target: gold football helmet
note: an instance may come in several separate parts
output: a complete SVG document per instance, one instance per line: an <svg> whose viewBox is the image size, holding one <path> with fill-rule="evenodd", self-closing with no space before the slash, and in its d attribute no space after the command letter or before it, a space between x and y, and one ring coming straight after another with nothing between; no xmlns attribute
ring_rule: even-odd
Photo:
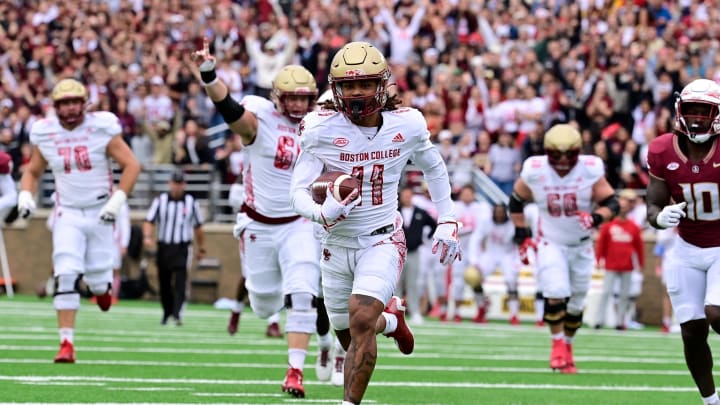
<svg viewBox="0 0 720 405"><path fill-rule="evenodd" d="M80 99L87 100L88 94L84 85L75 79L62 79L54 87L51 93L51 100L55 103L61 100L70 99Z"/></svg>
<svg viewBox="0 0 720 405"><path fill-rule="evenodd" d="M84 85L75 79L62 79L54 87L50 96L54 106L56 114L61 124L66 127L74 127L84 120L85 103L88 99L88 94ZM72 103L68 105L61 105L61 102L67 100L78 100L83 102L80 104L76 103Z"/></svg>
<svg viewBox="0 0 720 405"><path fill-rule="evenodd" d="M481 286L483 279L483 275L477 267L471 265L465 268L463 275L464 280L471 288L477 288Z"/></svg>
<svg viewBox="0 0 720 405"><path fill-rule="evenodd" d="M288 65L281 69L272 82L273 87L272 96L278 110L294 122L299 122L309 112L314 110L315 105L318 93L317 86L314 76L306 69L302 66L298 65ZM286 97L290 95L303 96L308 96L308 104L305 110L294 109L289 107Z"/></svg>
<svg viewBox="0 0 720 405"><path fill-rule="evenodd" d="M335 104L337 108L350 118L356 119L368 116L377 112L383 107L387 99L387 85L390 75L387 62L382 53L370 43L357 41L347 44L336 53L331 63L328 80L332 90ZM355 96L351 94L343 94L342 83L350 81L360 81L363 80L377 80L376 92L372 95L365 95Z"/></svg>
<svg viewBox="0 0 720 405"><path fill-rule="evenodd" d="M562 176L568 173L577 163L582 143L581 135L573 126L566 124L557 124L551 128L545 133L544 142L544 148L550 165Z"/></svg>

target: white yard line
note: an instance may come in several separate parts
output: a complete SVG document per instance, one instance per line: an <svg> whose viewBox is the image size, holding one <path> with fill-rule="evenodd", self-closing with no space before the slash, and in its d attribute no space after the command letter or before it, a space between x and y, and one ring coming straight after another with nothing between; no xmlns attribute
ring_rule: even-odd
<svg viewBox="0 0 720 405"><path fill-rule="evenodd" d="M697 392L696 388L688 386L611 385L588 386L584 385L556 384L523 384L501 383L443 382L385 381L372 381L371 386L395 387L442 388L468 388L542 390L604 391L645 392ZM166 378L168 379L140 378L101 377L83 376L0 376L0 381L29 382L46 382L50 383L59 382L77 382L82 383L93 382L116 383L154 384L240 385L278 385L276 380L231 380ZM309 381L305 380L304 385L328 385L324 382Z"/></svg>
<svg viewBox="0 0 720 405"><path fill-rule="evenodd" d="M207 368L270 369L285 370L287 366L283 363L242 363L198 362L156 361L109 360L78 360L77 364L90 365L98 365L144 367L166 367L175 368L194 367ZM375 370L439 372L455 372L464 374L470 372L494 372L551 374L548 367L494 367L472 366L434 366L414 365L410 366L388 365L378 365ZM688 375L688 371L684 369L673 370L667 369L659 370L586 368L582 367L580 371L581 374L616 375L652 375L671 376L676 375L683 376ZM0 364L50 364L50 359L0 359Z"/></svg>

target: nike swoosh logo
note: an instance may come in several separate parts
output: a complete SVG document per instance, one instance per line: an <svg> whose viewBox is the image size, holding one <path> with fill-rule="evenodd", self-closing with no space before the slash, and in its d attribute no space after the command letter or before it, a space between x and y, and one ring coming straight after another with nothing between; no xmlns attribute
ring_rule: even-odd
<svg viewBox="0 0 720 405"><path fill-rule="evenodd" d="M713 168L717 168L720 167L720 163L715 163L714 161L713 166Z"/></svg>

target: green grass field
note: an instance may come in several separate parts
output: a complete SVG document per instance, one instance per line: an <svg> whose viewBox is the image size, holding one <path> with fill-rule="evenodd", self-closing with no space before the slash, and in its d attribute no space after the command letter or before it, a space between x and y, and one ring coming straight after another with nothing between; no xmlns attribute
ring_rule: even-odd
<svg viewBox="0 0 720 405"><path fill-rule="evenodd" d="M305 370L306 399L294 399L281 392L280 384L285 372L287 350L283 340L266 338L264 334L265 323L246 310L241 320L240 331L232 338L225 330L228 312L205 305L188 305L183 326L160 326L161 307L157 302L123 301L105 314L85 300L79 314L75 340L77 364L53 364L52 360L58 348L58 333L51 299L17 296L13 300L3 296L0 302L0 403L135 403L158 404L200 403L217 404L341 404L342 389L316 380L314 368L317 341L313 339ZM378 364L363 402L369 404L690 404L702 403L683 361L679 335L663 335L655 329L622 332L581 329L575 344L575 356L580 372L576 375L562 375L548 370L549 339L547 330L528 325L512 327L501 322L478 326L470 323L448 324L430 321L414 329L416 340L415 353L409 356L401 355L390 339L378 336ZM719 339L713 334L710 343L717 348Z"/></svg>

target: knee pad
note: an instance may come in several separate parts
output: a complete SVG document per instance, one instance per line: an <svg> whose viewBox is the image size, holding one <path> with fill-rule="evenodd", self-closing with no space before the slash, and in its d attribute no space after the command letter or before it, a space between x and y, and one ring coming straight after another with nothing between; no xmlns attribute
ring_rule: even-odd
<svg viewBox="0 0 720 405"><path fill-rule="evenodd" d="M349 330L349 313L329 313L329 320L334 330L338 331L345 330Z"/></svg>
<svg viewBox="0 0 720 405"><path fill-rule="evenodd" d="M566 305L567 311L571 313L581 313L584 311L585 303L585 299L586 295L584 293L581 295L574 295L570 297L570 298L566 300L567 304Z"/></svg>
<svg viewBox="0 0 720 405"><path fill-rule="evenodd" d="M537 291L535 295L535 299L538 300L544 300L544 298L542 292L538 291Z"/></svg>
<svg viewBox="0 0 720 405"><path fill-rule="evenodd" d="M563 321L566 315L566 310L567 306L566 302L563 302L554 304L550 304L548 299L544 299L544 314L543 319L550 324L558 324Z"/></svg>
<svg viewBox="0 0 720 405"><path fill-rule="evenodd" d="M266 319L282 310L283 306L283 300L281 294L257 294L249 291L250 304L253 311L259 318Z"/></svg>
<svg viewBox="0 0 720 405"><path fill-rule="evenodd" d="M474 293L479 294L483 294L484 291L482 285L479 285L473 288Z"/></svg>
<svg viewBox="0 0 720 405"><path fill-rule="evenodd" d="M102 295L111 290L112 286L112 280L113 274L111 269L107 271L86 273L83 277L84 281L92 295Z"/></svg>
<svg viewBox="0 0 720 405"><path fill-rule="evenodd" d="M511 300L517 300L519 299L519 295L517 290L508 290L508 299Z"/></svg>
<svg viewBox="0 0 720 405"><path fill-rule="evenodd" d="M316 309L316 299L312 294L304 293L296 293L285 295L285 306L288 310L285 327L286 332L304 333L311 334L317 332L316 323L318 315Z"/></svg>
<svg viewBox="0 0 720 405"><path fill-rule="evenodd" d="M55 277L55 289L53 302L56 310L75 310L79 309L80 305L79 283L82 278L82 275L72 274L60 275Z"/></svg>
<svg viewBox="0 0 720 405"><path fill-rule="evenodd" d="M566 331L573 332L580 328L582 325L583 312L579 314L566 313L564 320L564 330Z"/></svg>
<svg viewBox="0 0 720 405"><path fill-rule="evenodd" d="M328 315L327 311L325 307L323 298L316 298L317 319L316 324L317 333L322 336L327 334L329 332L330 326Z"/></svg>

